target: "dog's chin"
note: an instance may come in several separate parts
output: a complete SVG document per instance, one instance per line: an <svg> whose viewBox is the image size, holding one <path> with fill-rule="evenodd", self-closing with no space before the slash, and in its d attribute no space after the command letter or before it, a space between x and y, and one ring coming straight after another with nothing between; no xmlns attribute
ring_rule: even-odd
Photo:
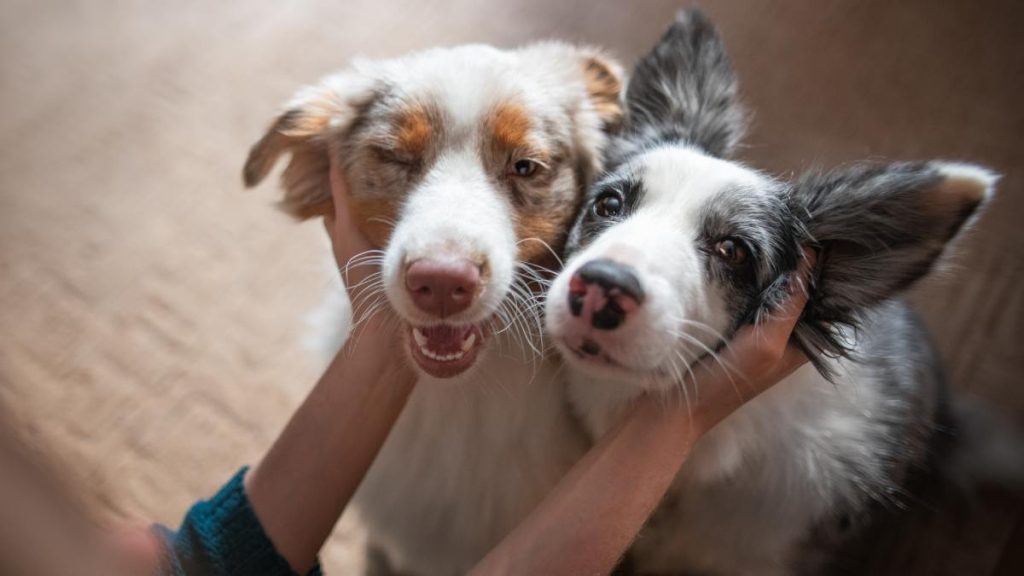
<svg viewBox="0 0 1024 576"><path fill-rule="evenodd" d="M603 352L596 354L588 354L577 347L572 346L566 338L558 338L554 340L557 348L570 366L589 376L600 378L614 378L627 379L638 373L632 368L625 365L618 360Z"/></svg>
<svg viewBox="0 0 1024 576"><path fill-rule="evenodd" d="M406 340L410 356L421 371L432 377L442 379L454 378L465 373L475 364L489 335L483 324L446 324L442 323L425 326L416 326L408 325L406 331Z"/></svg>
<svg viewBox="0 0 1024 576"><path fill-rule="evenodd" d="M634 385L644 389L656 389L671 387L666 383L672 379L668 371L658 366L652 368L630 364L617 356L603 351L596 354L588 354L578 346L573 346L568 338L554 338L555 345L568 365L580 373L589 377L605 380L621 381L625 384Z"/></svg>

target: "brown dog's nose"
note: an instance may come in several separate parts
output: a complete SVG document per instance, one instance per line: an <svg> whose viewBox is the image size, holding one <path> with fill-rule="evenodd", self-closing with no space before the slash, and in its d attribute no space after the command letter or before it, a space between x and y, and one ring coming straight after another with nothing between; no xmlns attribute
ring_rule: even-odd
<svg viewBox="0 0 1024 576"><path fill-rule="evenodd" d="M468 308L473 302L480 288L480 267L469 259L457 257L447 258L428 257L419 259L411 263L406 270L406 286L413 303L422 311L443 318L456 314Z"/></svg>

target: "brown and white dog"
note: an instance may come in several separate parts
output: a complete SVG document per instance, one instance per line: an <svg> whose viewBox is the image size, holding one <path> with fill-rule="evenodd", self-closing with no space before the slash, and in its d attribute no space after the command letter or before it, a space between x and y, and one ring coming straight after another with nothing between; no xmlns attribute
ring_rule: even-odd
<svg viewBox="0 0 1024 576"><path fill-rule="evenodd" d="M332 210L328 168L331 155L342 165L354 212L365 235L383 249L358 260L380 264L381 272L363 285L392 307L403 324L400 344L421 375L411 397L355 499L370 534L370 546L381 553L392 570L422 574L464 573L533 508L585 449L585 439L565 408L557 367L541 356L539 306L532 291L560 250L583 193L600 170L608 136L620 123L621 70L597 50L544 42L512 51L477 45L428 50L392 60L359 62L298 93L251 151L244 172L246 185L254 186L264 178L282 153L292 154L283 176L284 210L299 218L316 217ZM338 321L328 339L339 344L344 325Z"/></svg>

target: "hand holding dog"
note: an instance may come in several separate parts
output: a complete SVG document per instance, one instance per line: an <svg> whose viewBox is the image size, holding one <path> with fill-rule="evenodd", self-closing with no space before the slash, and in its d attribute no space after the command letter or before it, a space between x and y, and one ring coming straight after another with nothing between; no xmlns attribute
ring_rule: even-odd
<svg viewBox="0 0 1024 576"><path fill-rule="evenodd" d="M331 241L333 253L340 273L352 300L354 310L361 294L367 293L367 281L379 271L378 259L374 257L376 249L361 231L351 213L349 194L342 171L333 157L330 162L330 184L332 193L334 212L325 216L323 222L327 233Z"/></svg>
<svg viewBox="0 0 1024 576"><path fill-rule="evenodd" d="M361 481L406 402L415 381L415 375L405 362L395 362L393 351L394 324L386 321L391 308L384 306L354 327L346 343L264 458L245 478L245 488L256 514L278 551L296 571L304 573L313 565L317 554ZM354 223L349 209L348 194L340 167L332 159L330 177L335 213L323 218L342 277L348 289L354 311L366 310L365 295L369 292L378 267L376 260L365 256L373 247ZM303 486L304 498L295 500L294 486Z"/></svg>

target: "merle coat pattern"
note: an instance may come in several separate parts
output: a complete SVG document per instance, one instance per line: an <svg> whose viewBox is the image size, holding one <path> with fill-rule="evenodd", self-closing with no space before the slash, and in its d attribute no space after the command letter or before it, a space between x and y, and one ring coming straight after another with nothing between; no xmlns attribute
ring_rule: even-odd
<svg viewBox="0 0 1024 576"><path fill-rule="evenodd" d="M649 55L639 63L626 92L627 121L611 152L610 172L591 189L569 235L567 264L549 291L546 313L548 332L571 368L570 401L595 438L605 432L632 398L643 392L699 394L700 383L682 379L691 364L715 355L737 329L756 322L780 303L806 245L818 253L807 306L793 336L812 361L725 420L698 443L666 498L632 548L634 567L645 573L774 574L817 572L833 548L868 524L872 507L902 503L908 476L926 466L943 410L943 375L925 334L898 294L931 270L949 243L972 220L991 193L996 177L985 169L966 164L934 161L855 165L805 174L790 182L772 177L728 159L743 133L745 115L737 101L737 83L718 35L702 13L685 10ZM611 262L635 277L644 298L614 326L590 321L570 283L583 267L596 261Z"/></svg>

